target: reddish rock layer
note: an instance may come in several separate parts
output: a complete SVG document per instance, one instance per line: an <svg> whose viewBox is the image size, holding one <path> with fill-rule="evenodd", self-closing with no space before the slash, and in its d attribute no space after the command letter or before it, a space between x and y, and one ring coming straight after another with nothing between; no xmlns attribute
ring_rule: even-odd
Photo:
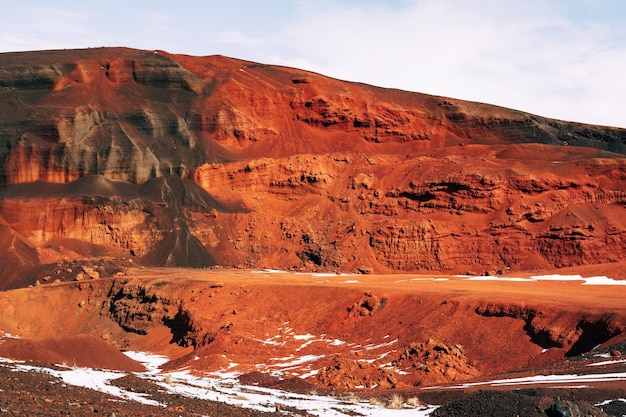
<svg viewBox="0 0 626 417"><path fill-rule="evenodd" d="M479 273L603 263L625 259L625 130L557 121L493 106L339 81L301 70L264 65L217 56L194 57L119 48L0 54L0 177L1 263L16 271L3 276L0 287L13 287L32 283L50 274L51 265L85 259L173 266L245 266L336 271L441 271Z"/></svg>

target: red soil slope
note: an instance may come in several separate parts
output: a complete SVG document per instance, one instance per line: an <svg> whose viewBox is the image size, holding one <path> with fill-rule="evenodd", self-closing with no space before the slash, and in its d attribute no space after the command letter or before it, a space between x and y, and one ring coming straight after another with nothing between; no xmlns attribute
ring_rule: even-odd
<svg viewBox="0 0 626 417"><path fill-rule="evenodd" d="M63 365L127 371L128 372L140 372L145 371L144 367L104 341L93 336L82 335L59 338L30 340L12 338L0 340L0 356L11 359Z"/></svg>
<svg viewBox="0 0 626 417"><path fill-rule="evenodd" d="M626 245L625 130L558 121L488 105L339 81L301 70L264 65L219 56L195 57L117 48L0 54L0 196L0 264L4 268L0 288L84 278L80 263L104 276L113 275L131 261L145 265L200 267L214 265L333 271L439 271L483 274L597 264L624 260Z"/></svg>

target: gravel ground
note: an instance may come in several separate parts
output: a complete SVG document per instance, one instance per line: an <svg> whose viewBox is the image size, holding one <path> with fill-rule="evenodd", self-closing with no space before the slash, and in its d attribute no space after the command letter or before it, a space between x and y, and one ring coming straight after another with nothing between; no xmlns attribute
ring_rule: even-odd
<svg viewBox="0 0 626 417"><path fill-rule="evenodd" d="M92 416L124 417L128 416L147 417L176 416L187 417L196 416L253 417L283 415L279 413L266 413L215 402L199 400L177 395L169 395L156 385L132 375L127 376L115 381L116 385L130 391L146 393L153 399L166 406L151 406L128 401L92 390L64 384L58 379L42 372L29 372L15 371L5 364L0 364L0 414L5 415L36 416L71 416L75 417Z"/></svg>
<svg viewBox="0 0 626 417"><path fill-rule="evenodd" d="M161 405L148 405L85 388L65 384L59 379L41 371L27 371L17 370L9 363L0 363L0 415L38 416L101 416L114 417L207 416L242 417L265 416L312 416L304 411L293 407L284 408L272 413L262 412L218 402L204 400L168 393L162 387L131 373L110 383L130 393L139 393ZM621 399L626 398L626 387L583 389L568 388L560 389L535 388L512 391L481 390L477 391L454 390L425 393L419 397L424 401L443 405L429 415L433 417L520 417L568 416L621 417L626 415L626 401L616 400L606 402L606 398ZM245 382L271 386L278 383L275 379L254 373L244 377ZM302 387L293 387L295 392Z"/></svg>

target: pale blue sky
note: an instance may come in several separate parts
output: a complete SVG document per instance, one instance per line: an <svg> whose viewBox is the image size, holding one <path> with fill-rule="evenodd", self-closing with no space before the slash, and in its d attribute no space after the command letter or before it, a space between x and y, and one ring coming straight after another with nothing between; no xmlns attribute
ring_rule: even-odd
<svg viewBox="0 0 626 417"><path fill-rule="evenodd" d="M144 0L74 1L0 0L3 12L0 16L0 52L107 46L125 46L143 49L158 49L194 55L220 54L264 63L286 65L314 71L336 78L496 104L550 117L592 123L626 127L626 112L623 104L626 92L626 0L280 0L178 1Z"/></svg>

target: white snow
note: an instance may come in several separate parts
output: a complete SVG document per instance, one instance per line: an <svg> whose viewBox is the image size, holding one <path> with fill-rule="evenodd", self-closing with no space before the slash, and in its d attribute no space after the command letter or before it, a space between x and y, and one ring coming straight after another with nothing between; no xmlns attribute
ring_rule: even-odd
<svg viewBox="0 0 626 417"><path fill-rule="evenodd" d="M326 339L329 344L329 345L334 346L340 346L346 344L346 342L339 339Z"/></svg>
<svg viewBox="0 0 626 417"><path fill-rule="evenodd" d="M530 279L514 277L487 276L471 276L466 278L470 281L500 281L523 282L534 282L534 280Z"/></svg>
<svg viewBox="0 0 626 417"><path fill-rule="evenodd" d="M33 372L43 372L58 378L62 380L65 384L87 388L126 400L137 402L148 405L161 406L166 406L154 400L147 398L145 394L127 391L115 386L108 384L113 380L126 376L126 373L114 371L107 371L81 367L70 367L63 370L20 364L14 366L15 371Z"/></svg>
<svg viewBox="0 0 626 417"><path fill-rule="evenodd" d="M388 347L398 342L398 339L395 339L389 342L377 344L369 344L365 346L364 345L364 349L368 351L372 350L376 350L381 348Z"/></svg>
<svg viewBox="0 0 626 417"><path fill-rule="evenodd" d="M278 368L287 368L297 366L308 362L312 362L324 358L324 355L305 355L297 357L293 355L288 356L290 357L276 358L270 358L269 361L277 362L269 364L256 366L265 366L271 368L273 367Z"/></svg>
<svg viewBox="0 0 626 417"><path fill-rule="evenodd" d="M582 284L585 285L618 285L622 286L626 285L626 280L615 280L611 278L609 278L605 276L596 276L598 277L594 277L586 278L584 283Z"/></svg>
<svg viewBox="0 0 626 417"><path fill-rule="evenodd" d="M599 366L617 364L622 363L626 363L626 359L621 359L619 360L614 360L597 362L595 363L589 364L586 366Z"/></svg>
<svg viewBox="0 0 626 417"><path fill-rule="evenodd" d="M308 333L307 334L301 335L294 334L292 337L296 340L308 340L316 338L317 337L313 335Z"/></svg>
<svg viewBox="0 0 626 417"><path fill-rule="evenodd" d="M19 336L4 332L5 331L0 330L0 340L3 339L19 339Z"/></svg>
<svg viewBox="0 0 626 417"><path fill-rule="evenodd" d="M169 358L141 352L124 352L127 356L144 364L148 371L134 374L152 382L168 393L203 400L216 401L255 410L271 412L278 410L282 406L295 408L320 417L344 417L348 415L360 415L368 417L428 417L438 406L416 407L406 406L401 409L388 409L383 406L371 404L367 399L348 401L343 397L323 396L313 393L306 395L255 386L241 385L233 374L222 374L217 377L208 374L204 376L193 375L188 371L160 372L159 369ZM60 370L37 366L25 365L16 361L0 358L0 362L11 363L15 371L44 372L59 378L66 384L84 387L115 396L124 401L133 401L148 405L168 406L151 399L145 394L126 391L109 383L128 374L123 372L95 370L89 368L73 367ZM316 359L310 356L304 359Z"/></svg>
<svg viewBox="0 0 626 417"><path fill-rule="evenodd" d="M536 281L558 281L562 282L573 281L582 281L582 285L612 285L621 286L626 285L626 280L617 280L604 276L583 277L580 275L540 275L538 276L531 276L530 279Z"/></svg>
<svg viewBox="0 0 626 417"><path fill-rule="evenodd" d="M165 356L152 354L151 353L131 351L125 351L124 354L130 358L140 363L146 367L148 373L158 373L162 365L169 361L169 358Z"/></svg>
<svg viewBox="0 0 626 417"><path fill-rule="evenodd" d="M626 402L626 398L618 398L620 399L611 400L613 399L606 400L602 402L595 404L595 406L602 406L607 405L614 401Z"/></svg>
<svg viewBox="0 0 626 417"><path fill-rule="evenodd" d="M344 277L354 276L358 276L357 274L343 273L312 273L311 276L314 277L320 277L318 278L327 277L333 277L337 276Z"/></svg>
<svg viewBox="0 0 626 417"><path fill-rule="evenodd" d="M280 335L279 335L263 340L251 337L250 339L267 345L282 346L286 344L286 341L282 340Z"/></svg>
<svg viewBox="0 0 626 417"><path fill-rule="evenodd" d="M291 341L295 341L304 342L294 349L297 353L305 349L309 346L315 343L325 343L329 346L333 346L337 347L346 344L346 342L335 338L327 338L325 334L318 336L309 333L301 334L297 334L291 327L281 327L276 330L278 334L271 336L266 333L267 339L262 339L258 338L253 335L250 336L249 339L266 345L270 345L278 347L286 346Z"/></svg>
<svg viewBox="0 0 626 417"><path fill-rule="evenodd" d="M582 375L576 374L554 375L539 375L527 377L505 379L471 383L466 383L446 388L453 389L462 389L481 386L490 386L494 387L505 386L529 385L536 384L572 383L577 384L582 383L607 382L626 381L626 371L619 373L611 373L589 374ZM442 388L440 387L428 387L428 389Z"/></svg>
<svg viewBox="0 0 626 417"><path fill-rule="evenodd" d="M603 358L610 358L611 356L611 354L609 353L603 353L599 354L595 354L594 357Z"/></svg>
<svg viewBox="0 0 626 417"><path fill-rule="evenodd" d="M580 275L562 275L554 274L552 275L542 275L532 276L528 278L495 276L476 276L458 275L455 277L466 279L470 281L500 281L523 282L532 283L540 281L571 282L576 282L580 281L582 285L605 285L626 286L626 280L617 280L604 276L583 277Z"/></svg>
<svg viewBox="0 0 626 417"><path fill-rule="evenodd" d="M242 385L234 372L209 373L202 376L193 375L187 369L173 372L162 372L159 367L169 360L163 356L149 354L141 352L124 352L127 356L145 365L148 371L134 374L140 377L153 382L169 393L204 400L210 400L262 411L275 411L282 406L293 407L317 416L344 417L348 414L359 414L364 416L427 417L438 407L434 406L416 408L390 409L371 404L366 400L347 401L342 397L322 396L313 393L305 395L260 387ZM11 363L15 371L27 371L44 372L59 378L66 384L84 387L115 396L124 401L133 401L149 405L168 406L151 399L145 394L130 392L111 385L112 381L127 375L123 372L98 370L79 367L50 368L30 365L0 357L1 363ZM584 383L626 381L626 372L614 372L582 375L575 374L557 375L543 375L461 384L446 388L457 389L485 386L499 387L506 386L523 386L533 384L577 384L565 386L580 388L588 386ZM269 366L277 366L281 368L317 361L322 356L306 355L300 357L292 356L273 359L280 363ZM604 361L592 365L626 362L625 360ZM626 401L622 398L615 400L608 400L597 405L605 405L612 401ZM397 339L385 344L368 346L382 346L395 343ZM225 371L237 366L232 362Z"/></svg>

